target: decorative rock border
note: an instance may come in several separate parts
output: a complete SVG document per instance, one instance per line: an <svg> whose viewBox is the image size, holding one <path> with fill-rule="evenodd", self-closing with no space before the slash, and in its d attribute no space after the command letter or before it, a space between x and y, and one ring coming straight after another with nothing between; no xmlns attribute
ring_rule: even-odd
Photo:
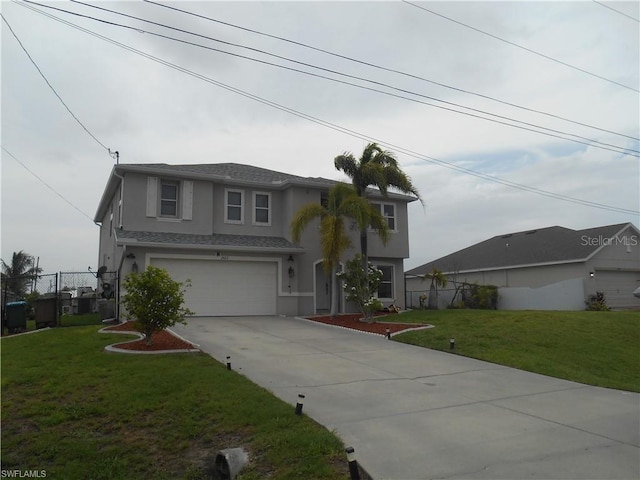
<svg viewBox="0 0 640 480"><path fill-rule="evenodd" d="M103 327L97 333L101 333L134 335L139 338L105 346L104 350L111 353L139 354L148 355L178 353L193 353L200 352L200 350L196 348L192 349L178 349L164 350L144 351L119 348L116 346L136 342L144 338L144 335L139 332L135 331L109 330L109 327ZM192 343L179 335L167 328L168 332L186 343ZM197 345L192 344L195 348Z"/></svg>

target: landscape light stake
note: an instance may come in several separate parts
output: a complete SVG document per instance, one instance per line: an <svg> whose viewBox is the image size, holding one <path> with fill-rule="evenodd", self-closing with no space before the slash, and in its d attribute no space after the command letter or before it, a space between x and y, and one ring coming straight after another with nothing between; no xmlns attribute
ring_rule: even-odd
<svg viewBox="0 0 640 480"><path fill-rule="evenodd" d="M298 394L298 401L296 405L295 412L296 415L301 415L302 413L303 404L305 396L304 394Z"/></svg>
<svg viewBox="0 0 640 480"><path fill-rule="evenodd" d="M360 476L357 462L355 458L355 452L354 448L350 446L345 449L347 456L348 463L349 467L350 479L353 480L360 480Z"/></svg>
<svg viewBox="0 0 640 480"><path fill-rule="evenodd" d="M231 370L231 367L230 356L227 356L226 358L227 364L226 362L227 370Z"/></svg>
<svg viewBox="0 0 640 480"><path fill-rule="evenodd" d="M450 350L454 350L455 348L455 338L451 337L453 338L450 338Z"/></svg>
<svg viewBox="0 0 640 480"><path fill-rule="evenodd" d="M386 337L389 341L391 338L391 333L389 328L387 328L386 331Z"/></svg>

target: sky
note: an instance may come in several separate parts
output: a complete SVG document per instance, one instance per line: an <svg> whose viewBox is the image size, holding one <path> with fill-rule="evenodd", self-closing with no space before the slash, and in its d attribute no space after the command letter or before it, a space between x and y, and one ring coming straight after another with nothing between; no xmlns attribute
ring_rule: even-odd
<svg viewBox="0 0 640 480"><path fill-rule="evenodd" d="M349 181L333 167L333 157L351 151L357 158L367 143L374 140L393 153L424 199L409 206L410 257L404 262L407 270L496 235L557 225L575 229L630 222L639 227L640 73L640 2L452 2L187 2L155 4L141 1L94 2L90 4L175 28L167 28L66 0L41 4L132 27L128 29L28 3L1 1L1 257L7 262L20 249L38 258L44 273L98 269L98 227L92 220L115 160L108 151L118 151L120 163L243 163L298 175ZM78 26L81 30L37 12L32 7ZM46 82L16 40L16 35L44 76ZM288 67L284 68L249 60L243 56ZM182 39L182 43L149 32Z"/></svg>

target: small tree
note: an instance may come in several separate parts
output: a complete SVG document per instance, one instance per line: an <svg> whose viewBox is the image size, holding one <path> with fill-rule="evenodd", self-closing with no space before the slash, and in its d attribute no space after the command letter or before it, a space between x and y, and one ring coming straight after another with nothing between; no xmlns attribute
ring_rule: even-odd
<svg viewBox="0 0 640 480"><path fill-rule="evenodd" d="M431 281L428 298L428 303L427 308L432 309L438 309L438 287L446 287L448 282L446 275L441 271L434 267L431 273L427 273L422 277L422 281L429 279L431 279Z"/></svg>
<svg viewBox="0 0 640 480"><path fill-rule="evenodd" d="M43 270L35 266L33 258L31 255L21 250L18 252L13 252L11 262L7 263L3 260L0 261L1 265L1 270L2 284L15 296L20 299L24 298L27 294L28 286L37 276Z"/></svg>
<svg viewBox="0 0 640 480"><path fill-rule="evenodd" d="M147 345L152 345L152 334L179 323L186 324L185 317L194 313L184 306L184 286L189 286L189 282L181 283L173 280L165 269L148 266L145 271L138 273L131 273L125 278L124 287L126 291L122 302L131 317L135 319L135 326L145 337Z"/></svg>
<svg viewBox="0 0 640 480"><path fill-rule="evenodd" d="M382 272L370 263L368 263L368 270L366 273L362 264L362 257L360 253L346 263L345 270L336 275L344 282L343 286L346 300L354 302L363 314L365 321L370 322L372 321L373 314L383 308L382 302L374 295L377 291L382 278Z"/></svg>

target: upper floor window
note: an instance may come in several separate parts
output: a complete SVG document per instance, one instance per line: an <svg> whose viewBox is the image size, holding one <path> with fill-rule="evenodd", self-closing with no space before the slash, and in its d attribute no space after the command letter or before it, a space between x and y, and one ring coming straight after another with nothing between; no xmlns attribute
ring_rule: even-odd
<svg viewBox="0 0 640 480"><path fill-rule="evenodd" d="M167 217L178 217L178 182L161 181L161 188L160 215Z"/></svg>
<svg viewBox="0 0 640 480"><path fill-rule="evenodd" d="M240 190L226 190L225 197L225 210L226 208L225 221L228 223L243 223L243 208L244 192Z"/></svg>
<svg viewBox="0 0 640 480"><path fill-rule="evenodd" d="M393 277L393 266L387 265L378 265L375 267L382 272L382 278L378 290L377 294L378 298L390 299L394 299L393 290L394 292Z"/></svg>
<svg viewBox="0 0 640 480"><path fill-rule="evenodd" d="M146 203L146 217L155 218L161 221L175 221L192 220L194 187L194 182L189 180L184 180L162 179L158 177L148 176L147 180ZM123 206L121 202L118 205L118 218L119 226L123 225L122 212Z"/></svg>
<svg viewBox="0 0 640 480"><path fill-rule="evenodd" d="M374 207L378 209L387 222L390 231L396 231L396 223L395 206L394 204L380 203L373 203Z"/></svg>
<svg viewBox="0 0 640 480"><path fill-rule="evenodd" d="M263 193L255 192L254 195L254 224L263 225L270 225L271 219L270 211L271 203L271 193Z"/></svg>

